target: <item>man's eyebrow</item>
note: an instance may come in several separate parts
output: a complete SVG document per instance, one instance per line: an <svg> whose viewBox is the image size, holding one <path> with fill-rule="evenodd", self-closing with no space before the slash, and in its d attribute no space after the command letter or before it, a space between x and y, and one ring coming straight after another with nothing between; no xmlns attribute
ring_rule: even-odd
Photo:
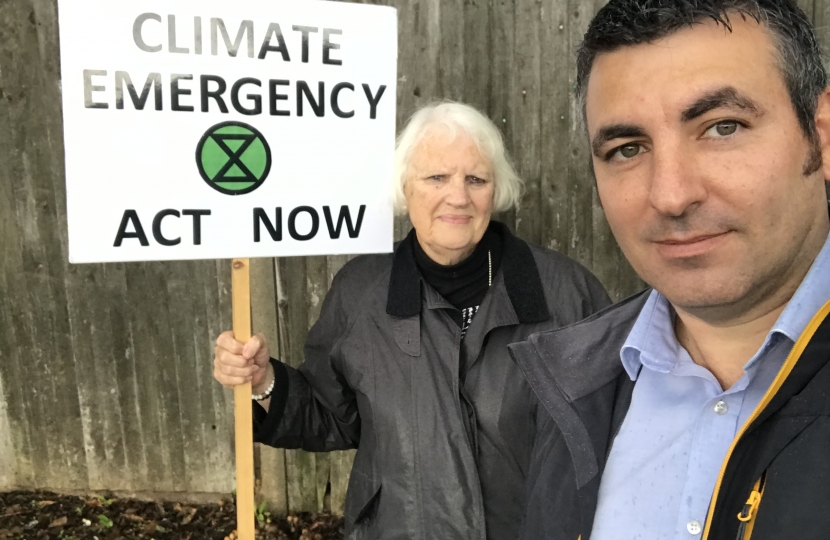
<svg viewBox="0 0 830 540"><path fill-rule="evenodd" d="M641 137L645 136L645 130L635 125L627 124L613 124L601 128L594 137L591 142L592 153L597 157L601 157L601 149L609 141L619 138L628 138Z"/></svg>
<svg viewBox="0 0 830 540"><path fill-rule="evenodd" d="M752 100L742 94L732 87L724 87L708 93L698 99L684 110L681 116L682 122L688 122L697 118L710 111L722 108L733 109L737 109L751 113L756 116L763 114L761 107Z"/></svg>

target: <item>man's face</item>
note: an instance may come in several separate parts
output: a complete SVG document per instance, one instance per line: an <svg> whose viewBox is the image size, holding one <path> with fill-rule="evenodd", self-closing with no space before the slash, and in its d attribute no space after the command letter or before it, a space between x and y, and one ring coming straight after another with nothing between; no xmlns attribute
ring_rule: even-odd
<svg viewBox="0 0 830 540"><path fill-rule="evenodd" d="M586 110L599 196L613 232L628 260L645 281L664 294L676 306L708 318L731 319L784 288L797 286L826 237L829 226L824 192L825 169L805 175L812 147L801 130L777 62L772 39L763 26L733 17L733 32L707 21L650 44L631 46L596 57L586 94ZM819 115L828 109L828 99L821 97ZM821 125L823 148L827 146Z"/></svg>

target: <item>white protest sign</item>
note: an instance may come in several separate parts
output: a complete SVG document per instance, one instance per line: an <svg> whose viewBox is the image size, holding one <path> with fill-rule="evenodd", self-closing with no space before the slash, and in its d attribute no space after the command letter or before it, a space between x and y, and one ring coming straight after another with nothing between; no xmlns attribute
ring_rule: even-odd
<svg viewBox="0 0 830 540"><path fill-rule="evenodd" d="M196 259L380 252L392 250L393 218L391 203L395 120L397 33L396 12L393 8L335 2L252 0L59 0L59 11L70 262Z"/></svg>

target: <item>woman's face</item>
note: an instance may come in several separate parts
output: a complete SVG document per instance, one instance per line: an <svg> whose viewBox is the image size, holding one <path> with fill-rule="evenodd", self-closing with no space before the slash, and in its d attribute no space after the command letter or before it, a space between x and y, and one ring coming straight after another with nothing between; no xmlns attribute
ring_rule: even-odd
<svg viewBox="0 0 830 540"><path fill-rule="evenodd" d="M455 264L470 255L486 230L489 223L493 205L494 191L492 165L489 159L482 155L474 141L468 136L462 133L453 138L446 130L438 128L430 131L414 149L410 158L404 189L407 208L420 245L431 259L443 265Z"/></svg>

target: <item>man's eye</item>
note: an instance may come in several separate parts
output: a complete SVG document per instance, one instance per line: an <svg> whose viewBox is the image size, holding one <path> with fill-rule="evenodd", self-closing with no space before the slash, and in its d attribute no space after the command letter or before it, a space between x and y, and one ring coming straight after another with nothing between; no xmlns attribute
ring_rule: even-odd
<svg viewBox="0 0 830 540"><path fill-rule="evenodd" d="M718 123L711 127L708 131L710 135L718 137L727 137L736 133L739 127L739 123L735 121L724 121Z"/></svg>
<svg viewBox="0 0 830 540"><path fill-rule="evenodd" d="M632 158L639 154L640 150L640 145L625 145L620 150L621 155L625 158L628 159Z"/></svg>
<svg viewBox="0 0 830 540"><path fill-rule="evenodd" d="M628 144L617 148L616 150L612 151L609 157L610 159L619 158L626 159L630 159L635 157L641 153L642 149L641 145L637 144Z"/></svg>

